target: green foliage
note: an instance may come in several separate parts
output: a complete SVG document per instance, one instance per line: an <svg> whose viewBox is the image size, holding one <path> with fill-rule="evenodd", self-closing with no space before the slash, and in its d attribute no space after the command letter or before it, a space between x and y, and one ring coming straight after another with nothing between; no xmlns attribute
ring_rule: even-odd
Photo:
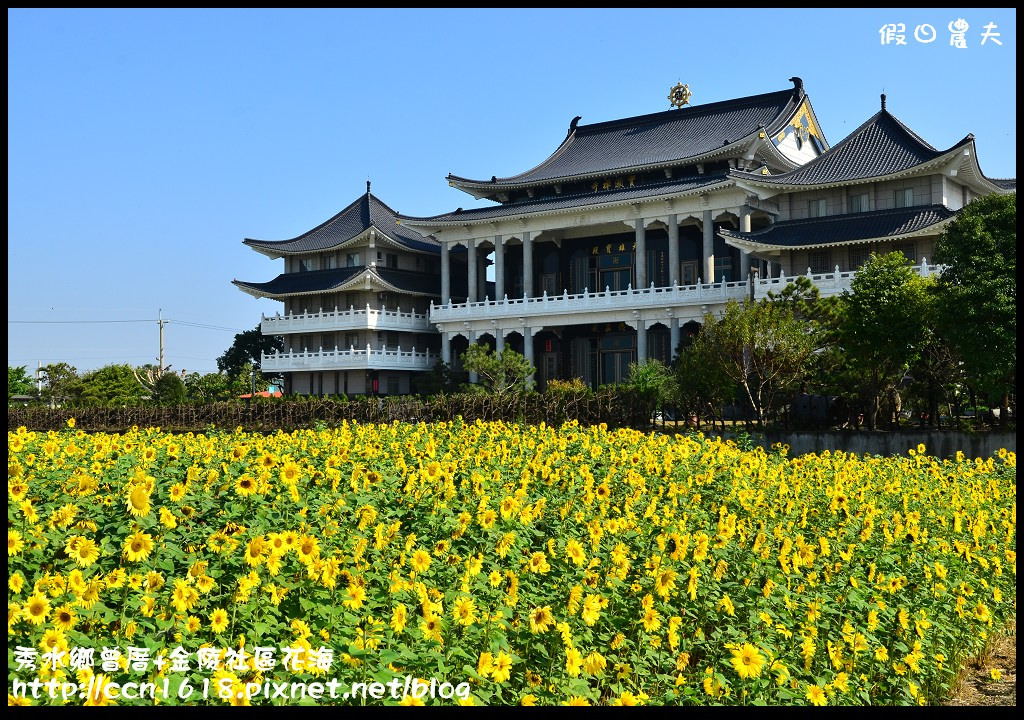
<svg viewBox="0 0 1024 720"><path fill-rule="evenodd" d="M33 395L36 390L34 380L27 370L26 366L13 367L9 365L8 370L8 396L9 400L16 395Z"/></svg>
<svg viewBox="0 0 1024 720"><path fill-rule="evenodd" d="M511 392L530 390L532 385L530 378L537 369L522 355L513 350L507 349L496 353L486 346L472 343L461 356L463 368L468 372L476 372L482 386L498 396Z"/></svg>
<svg viewBox="0 0 1024 720"><path fill-rule="evenodd" d="M257 325L255 329L236 334L233 343L224 354L217 358L217 366L219 371L225 372L232 377L237 377L245 372L246 363L260 370L262 353L270 353L283 350L285 345L280 337L262 335L261 326Z"/></svg>
<svg viewBox="0 0 1024 720"><path fill-rule="evenodd" d="M945 266L938 280L939 322L942 333L957 351L971 380L1000 400L1015 390L1016 358L1016 193L1006 195L992 195L975 200L960 211L936 242L934 259Z"/></svg>
<svg viewBox="0 0 1024 720"><path fill-rule="evenodd" d="M676 393L675 400L683 416L696 418L699 423L701 417L714 418L721 407L733 399L735 386L732 380L717 360L714 345L701 333L696 336L690 344L682 349L675 359L673 369L676 379Z"/></svg>
<svg viewBox="0 0 1024 720"><path fill-rule="evenodd" d="M798 302L765 300L754 304L729 301L722 317L706 316L701 339L705 358L723 375L742 388L755 414L758 423L761 427L781 396L796 387L806 372L806 365L815 349L815 339L806 321L797 316Z"/></svg>
<svg viewBox="0 0 1024 720"><path fill-rule="evenodd" d="M421 395L434 395L442 393L451 393L456 392L460 385L466 382L467 373L453 370L450 365L439 359L430 371L420 374L413 378L413 385L416 392Z"/></svg>
<svg viewBox="0 0 1024 720"><path fill-rule="evenodd" d="M675 378L673 374L665 364L656 359L648 359L642 362L633 362L629 365L627 378L622 384L624 388L635 392L645 405L647 409L647 416L652 416L659 403L669 400L676 395Z"/></svg>
<svg viewBox="0 0 1024 720"><path fill-rule="evenodd" d="M860 384L864 398L868 402L867 423L872 430L877 426L883 395L894 393L899 383L919 356L926 337L926 316L927 310L926 281L914 272L903 255L897 252L884 255L873 254L855 276L848 291L842 295L842 307L837 335L850 367Z"/></svg>
<svg viewBox="0 0 1024 720"><path fill-rule="evenodd" d="M187 396L186 388L182 379L178 374L171 372L164 372L156 381L153 389L152 398L157 404L164 405L176 405L184 402Z"/></svg>
<svg viewBox="0 0 1024 720"><path fill-rule="evenodd" d="M76 368L64 362L45 365L40 369L44 382L41 397L47 404L56 405L67 404L73 401L77 395L80 383L80 378Z"/></svg>
<svg viewBox="0 0 1024 720"><path fill-rule="evenodd" d="M140 404L149 393L137 380L132 367L126 364L111 364L81 376L76 402L81 405L114 406L128 406Z"/></svg>

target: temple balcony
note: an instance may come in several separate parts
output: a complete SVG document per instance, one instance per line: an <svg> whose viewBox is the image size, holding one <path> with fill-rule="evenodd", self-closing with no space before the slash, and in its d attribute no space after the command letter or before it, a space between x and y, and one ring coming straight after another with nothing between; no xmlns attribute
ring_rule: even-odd
<svg viewBox="0 0 1024 720"><path fill-rule="evenodd" d="M438 360L438 354L429 351L403 350L400 346L393 348L384 347L374 350L368 344L364 349L351 347L347 349L320 349L316 351L287 351L262 355L261 369L264 373L279 372L365 369L376 370L401 370L422 371L431 370Z"/></svg>
<svg viewBox="0 0 1024 720"><path fill-rule="evenodd" d="M429 318L444 332L454 331L453 323L473 323L480 329L487 329L481 322L515 318L528 327L583 324L613 320L628 314L652 318L668 310L677 317L700 320L705 312L721 310L728 301L750 299L752 290L754 300L765 298L769 292L778 293L795 280L795 276L740 281L698 284L687 286L672 286L597 292L586 291L578 294L544 295L537 297L432 305ZM819 290L821 297L835 296L850 289L856 271L841 271L837 268L831 273L811 273L809 269L806 276ZM914 272L925 276L939 272L940 268L923 260L921 264L913 267Z"/></svg>
<svg viewBox="0 0 1024 720"><path fill-rule="evenodd" d="M367 304L365 308L314 312L288 315L262 316L261 330L264 335L282 335L294 333L339 331L365 329L383 331L400 331L435 332L435 327L431 322L427 313L405 312L399 310L373 309Z"/></svg>

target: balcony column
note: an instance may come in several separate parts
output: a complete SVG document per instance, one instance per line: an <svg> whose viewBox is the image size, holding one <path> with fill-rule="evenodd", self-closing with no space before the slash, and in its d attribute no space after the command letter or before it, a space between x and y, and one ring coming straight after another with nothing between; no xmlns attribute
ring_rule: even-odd
<svg viewBox="0 0 1024 720"><path fill-rule="evenodd" d="M703 212L703 252L704 262L702 271L703 273L703 283L707 284L716 282L715 276L714 235L712 212L709 208Z"/></svg>
<svg viewBox="0 0 1024 720"><path fill-rule="evenodd" d="M530 327L523 327L522 331L524 340L524 357L531 366L534 365L534 361L533 334ZM529 374L527 381L527 387L531 385L534 378L534 374Z"/></svg>
<svg viewBox="0 0 1024 720"><path fill-rule="evenodd" d="M750 273L751 263L750 253L748 251L740 250L740 276L736 279L740 281L744 281L748 279ZM740 210L740 233L751 233L751 211L750 207L745 205Z"/></svg>
<svg viewBox="0 0 1024 720"><path fill-rule="evenodd" d="M679 250L679 240L677 216L674 214L670 214L668 219L669 265L669 276L670 286L677 286L679 283L679 269L680 265Z"/></svg>
<svg viewBox="0 0 1024 720"><path fill-rule="evenodd" d="M482 252L478 254L478 267L477 271L478 283L478 297L485 302L488 299L486 273L487 264L486 263L486 256Z"/></svg>
<svg viewBox="0 0 1024 720"><path fill-rule="evenodd" d="M499 301L504 297L505 293L504 262L504 245L501 234L494 237L495 253L495 300Z"/></svg>
<svg viewBox="0 0 1024 720"><path fill-rule="evenodd" d="M527 231L523 233L523 295L524 299L529 298L533 296L533 255L531 233Z"/></svg>
<svg viewBox="0 0 1024 720"><path fill-rule="evenodd" d="M470 239L466 242L467 252L467 269L468 273L467 284L467 302L472 303L477 301L478 297L477 293L478 289L477 273L478 267L477 258L476 239Z"/></svg>
<svg viewBox="0 0 1024 720"><path fill-rule="evenodd" d="M680 342L680 329L678 317L672 316L670 323L670 341L671 345L670 350L670 358L673 359L676 357Z"/></svg>
<svg viewBox="0 0 1024 720"><path fill-rule="evenodd" d="M635 221L635 272L636 288L643 289L647 287L646 237L645 226L645 220L638 217Z"/></svg>
<svg viewBox="0 0 1024 720"><path fill-rule="evenodd" d="M441 332L441 355L443 363L450 366L451 364L451 352L450 333L446 332Z"/></svg>
<svg viewBox="0 0 1024 720"><path fill-rule="evenodd" d="M468 331L468 341L470 346L476 343L477 337L476 331ZM475 384L478 383L479 379L478 373L474 372L469 372L468 379L471 384Z"/></svg>
<svg viewBox="0 0 1024 720"><path fill-rule="evenodd" d="M647 328L644 320L638 317L637 322L637 359L638 363L643 363L647 358Z"/></svg>
<svg viewBox="0 0 1024 720"><path fill-rule="evenodd" d="M495 329L495 350L496 354L504 351L505 347L505 333L503 329Z"/></svg>
<svg viewBox="0 0 1024 720"><path fill-rule="evenodd" d="M443 239L440 244L441 258L441 302L444 306L449 303L451 299L450 286L450 253L448 244Z"/></svg>

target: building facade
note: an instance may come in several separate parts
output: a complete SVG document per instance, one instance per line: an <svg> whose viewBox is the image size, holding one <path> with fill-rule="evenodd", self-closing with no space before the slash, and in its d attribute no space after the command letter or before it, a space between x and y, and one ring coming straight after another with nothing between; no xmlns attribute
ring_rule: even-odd
<svg viewBox="0 0 1024 720"><path fill-rule="evenodd" d="M285 259L285 271L269 283L234 282L247 293L283 300L283 314L262 320L263 333L285 336L285 352L264 358L264 371L287 374L290 393L409 393L411 373L429 369L439 359L452 365L471 342L518 350L535 365L540 388L552 379L580 377L592 387L624 380L631 362L654 357L668 363L686 334L695 332L705 314L722 310L729 299L758 298L779 290L796 275L808 275L824 296L841 293L870 254L901 251L921 274L936 271L928 262L935 240L958 210L977 196L1015 191L1015 180L988 179L977 164L973 135L945 150L935 149L888 112L883 94L880 110L834 147L827 142L799 77L789 89L716 103L685 107L689 90L678 84L670 94L674 110L589 125L572 120L565 138L544 162L515 176L478 180L449 175L448 184L494 205L420 218L396 214L369 193L327 222L294 240L244 243L269 256Z"/></svg>

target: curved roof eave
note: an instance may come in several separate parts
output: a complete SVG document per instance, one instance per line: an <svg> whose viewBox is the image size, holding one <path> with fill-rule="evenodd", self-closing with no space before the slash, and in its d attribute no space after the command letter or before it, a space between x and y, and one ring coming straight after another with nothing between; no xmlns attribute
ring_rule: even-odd
<svg viewBox="0 0 1024 720"><path fill-rule="evenodd" d="M973 144L973 140L969 136L959 143L932 160L893 173L811 184L788 184L770 181L771 176L761 176L741 171L730 171L728 175L744 187L755 187L774 190L776 194L790 192L808 191L894 180L932 172L956 159L956 154L962 150L965 144Z"/></svg>
<svg viewBox="0 0 1024 720"><path fill-rule="evenodd" d="M585 208L591 210L609 207L617 207L666 198L689 196L722 189L735 184L728 176L722 176L722 181L700 186L691 190L676 191L608 202L600 202L581 204L562 209L540 210L533 212L511 212L506 215L496 217L466 218L447 218L443 220L428 218L401 217L402 225L414 228L420 228L432 232L436 229L497 222L546 215L550 216L572 214ZM513 208L516 206L502 206L506 208Z"/></svg>
<svg viewBox="0 0 1024 720"><path fill-rule="evenodd" d="M922 228L905 233L824 243L812 243L796 245L771 244L755 242L749 240L728 229L721 229L716 232L722 237L726 244L751 253L771 251L799 250L811 248L824 248L839 247L872 242L890 242L931 235L941 230L956 217L954 215Z"/></svg>
<svg viewBox="0 0 1024 720"><path fill-rule="evenodd" d="M483 181L465 180L458 178L459 182L454 182L454 176L449 176L450 184L473 195L479 199L493 195L496 190L511 190L547 186L568 182L575 182L606 177L610 174L621 175L621 174L660 170L681 165L692 165L720 159L746 150L754 141L758 140L758 130L748 135L714 150L700 155L641 165L606 169L599 171L522 183L497 184ZM489 189L493 192L477 195L467 188L480 189Z"/></svg>

